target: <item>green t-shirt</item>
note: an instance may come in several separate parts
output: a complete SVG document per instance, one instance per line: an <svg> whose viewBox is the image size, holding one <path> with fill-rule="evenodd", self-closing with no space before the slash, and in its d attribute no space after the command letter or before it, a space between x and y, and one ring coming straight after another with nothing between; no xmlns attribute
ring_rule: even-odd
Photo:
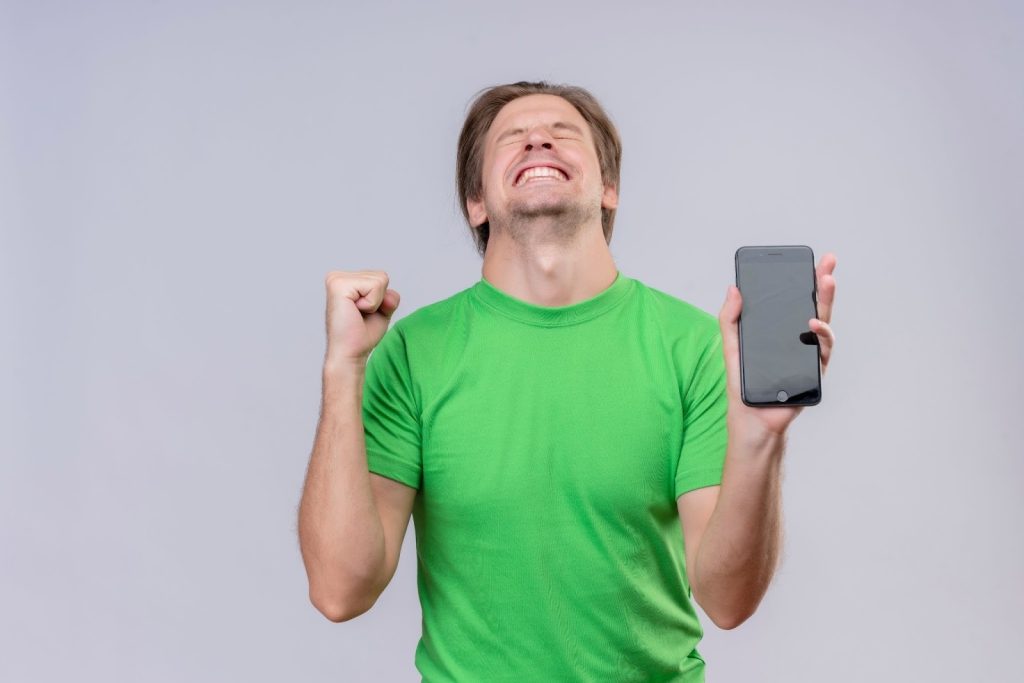
<svg viewBox="0 0 1024 683"><path fill-rule="evenodd" d="M367 361L363 408L369 470L418 489L413 511L423 627L414 662L426 683L449 681L616 681L704 681L704 663L696 647L704 632L692 605L676 498L684 492L720 483L727 443L725 369L717 318L699 308L619 273L612 284L594 297L567 306L543 307L508 295L482 277L473 286L394 321Z"/></svg>

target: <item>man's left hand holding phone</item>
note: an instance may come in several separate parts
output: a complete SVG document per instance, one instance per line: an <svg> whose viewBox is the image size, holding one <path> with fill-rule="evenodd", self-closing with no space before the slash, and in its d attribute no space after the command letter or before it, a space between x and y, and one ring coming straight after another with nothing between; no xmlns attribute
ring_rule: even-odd
<svg viewBox="0 0 1024 683"><path fill-rule="evenodd" d="M729 402L728 415L730 438L736 438L756 440L765 436L784 436L790 424L802 410L802 406L751 407L742 402L740 384L738 323L742 307L742 298L738 287L730 284L719 317L727 375L727 390ZM831 325L832 312L836 289L836 283L833 273L836 266L836 256L831 252L827 252L820 259L815 269L817 288L817 317L809 321L810 328L817 336L820 348L821 374L823 379L832 354L835 338Z"/></svg>

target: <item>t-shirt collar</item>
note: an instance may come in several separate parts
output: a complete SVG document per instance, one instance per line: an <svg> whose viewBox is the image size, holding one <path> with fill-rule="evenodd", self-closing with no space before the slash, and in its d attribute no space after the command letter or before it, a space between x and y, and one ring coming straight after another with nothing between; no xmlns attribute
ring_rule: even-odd
<svg viewBox="0 0 1024 683"><path fill-rule="evenodd" d="M621 302L632 287L632 280L616 269L616 277L610 285L593 297L566 306L542 306L515 297L498 288L483 277L471 288L478 301L492 310L523 323L542 326L560 326L576 324L589 320L602 314Z"/></svg>

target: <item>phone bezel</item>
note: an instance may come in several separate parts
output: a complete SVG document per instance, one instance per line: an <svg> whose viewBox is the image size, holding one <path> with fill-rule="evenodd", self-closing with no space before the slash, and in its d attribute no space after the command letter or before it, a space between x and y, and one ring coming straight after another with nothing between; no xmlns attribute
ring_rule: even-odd
<svg viewBox="0 0 1024 683"><path fill-rule="evenodd" d="M740 270L741 258L748 262L754 260L758 257L765 257L767 252L783 250L792 254L805 253L809 256L812 276L812 301L816 317L818 313L816 279L813 250L808 245L752 245L739 247L734 256L736 286L742 291L740 283ZM813 399L806 399L799 401L782 401L752 402L747 399L747 389L744 374L743 351L742 316L742 309L738 321L738 338L739 354L738 361L740 376L740 389L741 399L744 404L753 407L813 406L821 403L822 393L821 370L821 358L820 343L817 347L817 397ZM797 261L802 262L807 259L801 256Z"/></svg>

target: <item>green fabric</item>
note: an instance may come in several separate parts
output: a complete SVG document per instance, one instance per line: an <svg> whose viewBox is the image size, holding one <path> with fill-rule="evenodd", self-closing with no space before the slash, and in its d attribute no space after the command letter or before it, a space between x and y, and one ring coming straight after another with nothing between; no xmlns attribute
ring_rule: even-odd
<svg viewBox="0 0 1024 683"><path fill-rule="evenodd" d="M720 483L726 448L725 370L717 317L619 272L613 284L592 298L568 306L544 307L512 297L483 278L465 290L394 321L367 361L363 410L369 470L419 489L413 510L423 631L414 662L426 683L449 681L704 681L704 663L696 648L703 632L691 601L676 497L687 491Z"/></svg>

